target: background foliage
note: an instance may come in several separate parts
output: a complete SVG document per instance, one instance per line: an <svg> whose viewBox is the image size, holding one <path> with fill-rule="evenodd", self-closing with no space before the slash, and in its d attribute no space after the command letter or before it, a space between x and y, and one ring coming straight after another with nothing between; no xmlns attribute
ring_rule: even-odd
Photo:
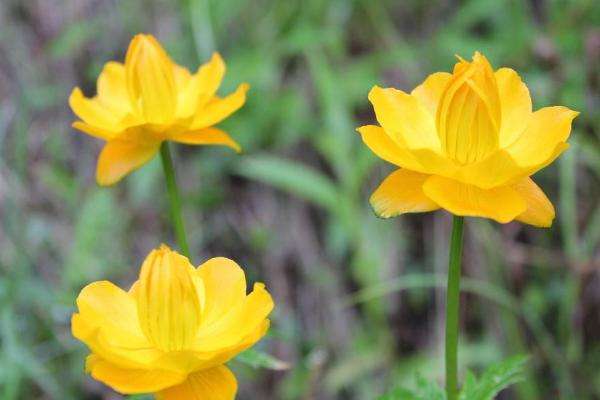
<svg viewBox="0 0 600 400"><path fill-rule="evenodd" d="M229 64L224 93L243 80L252 85L247 105L223 125L245 147L241 157L223 149L176 146L176 161L194 262L222 254L242 263L252 280L264 280L277 301L273 330L260 348L293 365L289 371L262 370L233 362L241 383L240 399L373 399L389 387L414 384L417 371L428 379L442 377L443 290L450 220L444 212L385 220L376 219L367 205L368 195L391 169L363 147L354 127L375 121L366 94L375 83L409 90L430 72L452 68L455 53L466 57L480 49L495 64L519 69L532 91L535 108L557 103L582 111L575 123L570 149L559 161L535 177L557 206L558 217L552 229L542 230L514 223L503 226L474 218L467 221L461 364L479 374L484 366L516 353L531 353L525 380L500 396L506 399L600 399L600 98L600 8L595 0L484 0L480 1L266 0L2 0L0 12L0 399L116 399L120 397L83 374L84 346L70 337L69 320L77 292L88 282L105 278L129 286L145 254L161 240L173 244L160 166L157 159L114 188L100 189L94 182L95 159L102 144L71 130L67 94L77 84L89 95L95 93L95 78L106 60L122 59L132 34L148 31L158 36L177 61L193 69L217 48Z"/></svg>

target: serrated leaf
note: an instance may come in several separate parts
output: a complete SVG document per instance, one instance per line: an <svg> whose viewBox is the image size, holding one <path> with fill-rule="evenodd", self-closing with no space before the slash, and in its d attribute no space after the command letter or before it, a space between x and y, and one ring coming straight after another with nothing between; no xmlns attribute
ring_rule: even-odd
<svg viewBox="0 0 600 400"><path fill-rule="evenodd" d="M254 349L250 349L243 352L236 357L236 360L242 363L250 366L254 368L264 368L272 370L286 370L290 368L289 363L278 359L266 353Z"/></svg>
<svg viewBox="0 0 600 400"><path fill-rule="evenodd" d="M527 361L527 356L514 356L488 367L480 379L476 380L471 373L468 375L459 398L461 400L491 400L501 391L511 385L522 380L524 373L524 368Z"/></svg>
<svg viewBox="0 0 600 400"><path fill-rule="evenodd" d="M333 209L339 198L335 184L327 176L312 168L296 162L271 156L254 156L252 157L245 157L238 165L236 169L236 173L251 179L257 180L304 199L318 205L328 209Z"/></svg>

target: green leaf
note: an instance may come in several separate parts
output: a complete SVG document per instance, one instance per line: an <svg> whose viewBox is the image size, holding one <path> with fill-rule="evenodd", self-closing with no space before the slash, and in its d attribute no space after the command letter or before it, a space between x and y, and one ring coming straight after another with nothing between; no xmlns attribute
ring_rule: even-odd
<svg viewBox="0 0 600 400"><path fill-rule="evenodd" d="M257 180L299 197L328 209L333 209L339 197L334 183L326 176L312 168L293 161L283 159L271 156L255 156L253 157L245 157L238 165L236 169L236 173L251 179Z"/></svg>
<svg viewBox="0 0 600 400"><path fill-rule="evenodd" d="M524 368L527 361L527 356L518 355L507 359L498 363L491 365L484 373L479 380L476 380L472 373L467 373L466 379L460 394L459 400L491 400L501 391L511 385L522 380L524 373Z"/></svg>
<svg viewBox="0 0 600 400"><path fill-rule="evenodd" d="M290 366L288 363L278 359L266 353L254 349L250 349L243 352L236 357L236 360L242 363L250 366L254 368L264 368L272 370L286 370L290 368Z"/></svg>

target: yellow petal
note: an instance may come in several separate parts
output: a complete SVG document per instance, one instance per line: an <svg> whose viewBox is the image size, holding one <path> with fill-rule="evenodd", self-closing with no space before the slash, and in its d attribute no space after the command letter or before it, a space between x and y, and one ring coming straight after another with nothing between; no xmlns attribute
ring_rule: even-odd
<svg viewBox="0 0 600 400"><path fill-rule="evenodd" d="M543 108L533 113L524 132L519 136L517 140L505 149L513 158L519 167L527 169L529 175L549 164L560 154L560 150L566 148L565 143L571 132L571 125L573 120L579 113L565 107L557 106Z"/></svg>
<svg viewBox="0 0 600 400"><path fill-rule="evenodd" d="M148 143L141 144L133 141L115 139L108 142L104 147L99 156L96 173L96 177L98 184L104 186L111 185L117 182L126 175L152 159L159 149L160 142Z"/></svg>
<svg viewBox="0 0 600 400"><path fill-rule="evenodd" d="M244 272L237 263L229 259L221 257L209 259L197 269L197 275L202 281L204 285L205 295L205 302L203 310L202 323L204 325L210 324L221 318L234 308L244 303L246 296L246 281Z"/></svg>
<svg viewBox="0 0 600 400"><path fill-rule="evenodd" d="M221 98L214 97L199 110L191 126L192 129L195 130L211 126L217 124L242 107L246 100L246 94L249 89L249 84L240 84L235 92L221 99Z"/></svg>
<svg viewBox="0 0 600 400"><path fill-rule="evenodd" d="M213 127L209 127L194 131L187 131L176 135L171 138L171 140L185 144L196 145L223 145L231 148L237 152L241 152L241 148L239 144L232 139L227 133L219 129Z"/></svg>
<svg viewBox="0 0 600 400"><path fill-rule="evenodd" d="M414 89L410 94L420 100L422 104L426 107L433 118L435 118L440 100L444 91L451 79L452 75L446 72L437 72L427 77L425 81Z"/></svg>
<svg viewBox="0 0 600 400"><path fill-rule="evenodd" d="M501 68L495 72L495 75L500 98L501 110L501 120L499 137L500 147L506 147L515 141L524 130L532 113L532 103L528 89L521 79L517 72L509 68Z"/></svg>
<svg viewBox="0 0 600 400"><path fill-rule="evenodd" d="M541 189L529 178L525 178L512 186L525 200L528 208L521 214L517 218L519 221L539 227L550 227L555 216L555 211L553 205Z"/></svg>
<svg viewBox="0 0 600 400"><path fill-rule="evenodd" d="M104 383L122 394L133 394L157 392L162 390L179 384L186 379L186 374L175 371L171 371L158 369L130 369L119 366L109 362L95 355L90 355L86 361L86 368L93 378Z"/></svg>
<svg viewBox="0 0 600 400"><path fill-rule="evenodd" d="M136 292L138 311L141 326L147 337L157 348L167 351L176 351L185 349L187 345L193 341L199 325L201 314L200 300L193 279L194 269L187 258L171 250L164 245L149 254L141 268L139 282Z"/></svg>
<svg viewBox="0 0 600 400"><path fill-rule="evenodd" d="M119 116L117 115L104 105L96 98L86 98L79 88L75 88L72 92L69 98L69 104L74 113L88 125L98 128L99 131L106 132L93 136L98 136L104 139L108 139L123 129L120 123Z"/></svg>
<svg viewBox="0 0 600 400"><path fill-rule="evenodd" d="M377 189L370 198L370 202L376 214L383 218L390 218L405 213L425 212L435 210L440 207L425 195L422 188L423 184L429 175L422 174L405 169L399 169L388 176Z"/></svg>
<svg viewBox="0 0 600 400"><path fill-rule="evenodd" d="M112 132L108 130L96 126L90 125L81 121L76 121L72 123L72 127L87 134L100 139L107 141L119 135L119 133Z"/></svg>
<svg viewBox="0 0 600 400"><path fill-rule="evenodd" d="M221 365L207 370L199 371L189 375L187 379L182 383L178 385L164 390L156 394L157 400L233 400L237 392L237 381L233 373L226 367Z"/></svg>
<svg viewBox="0 0 600 400"><path fill-rule="evenodd" d="M178 103L177 117L182 118L189 117L206 104L216 93L222 81L225 71L225 64L221 57L218 53L214 53L209 62L200 66L196 74L190 77L185 85L180 92Z"/></svg>
<svg viewBox="0 0 600 400"><path fill-rule="evenodd" d="M486 159L474 164L470 164L454 170L450 169L446 170L442 175L469 184L485 189L511 184L534 173L550 163L569 147L568 143L561 142L556 146L548 159L544 162L530 165L519 165L513 156L505 150L499 150Z"/></svg>
<svg viewBox="0 0 600 400"><path fill-rule="evenodd" d="M508 186L504 186L486 190L438 176L432 176L425 181L423 188L424 193L441 207L453 214L461 216L471 216L489 218L493 219L501 223L506 223L511 221L526 210L526 205L525 201L519 193L514 189Z"/></svg>
<svg viewBox="0 0 600 400"><path fill-rule="evenodd" d="M127 52L125 64L128 89L130 101L134 108L134 112L143 117L146 122L154 124L166 124L172 122L177 107L177 94L172 62L164 50L152 35L136 35L132 41Z"/></svg>
<svg viewBox="0 0 600 400"><path fill-rule="evenodd" d="M111 61L106 63L98 79L97 83L98 99L105 105L113 111L121 116L131 112L131 106L127 88L125 66L117 62Z"/></svg>
<svg viewBox="0 0 600 400"><path fill-rule="evenodd" d="M149 364L161 355L152 350L149 342L141 330L135 301L129 294L107 281L101 281L90 284L82 290L77 299L78 313L73 315L71 328L73 336L85 343L90 349L105 358L124 365L137 366Z"/></svg>
<svg viewBox="0 0 600 400"><path fill-rule="evenodd" d="M119 340L119 339L130 340L136 342L147 343L142 331L140 329L135 301L129 294L108 281L98 281L84 287L77 298L76 302L79 312L83 318L91 321L112 339Z"/></svg>
<svg viewBox="0 0 600 400"><path fill-rule="evenodd" d="M356 129L361 135L363 141L376 155L384 160L401 167L419 171L422 171L424 168L408 148L402 147L389 136L383 128L373 125L367 125Z"/></svg>
<svg viewBox="0 0 600 400"><path fill-rule="evenodd" d="M202 324L197 336L193 347L196 352L203 352L218 351L238 345L242 342L247 341L247 338L264 326L266 318L272 310L274 306L273 301L270 295L265 289L264 284L256 283L252 292L244 298L242 302L237 304L229 311L209 324ZM253 339L257 341L260 337ZM207 295L207 303L209 296Z"/></svg>
<svg viewBox="0 0 600 400"><path fill-rule="evenodd" d="M173 68L174 80L177 91L179 94L187 89L188 86L192 77L192 75L188 69L182 66L176 65L178 64L173 63Z"/></svg>
<svg viewBox="0 0 600 400"><path fill-rule="evenodd" d="M436 117L437 130L444 150L448 157L463 165L472 163L482 160L498 149L499 144L500 106L498 90L492 68L486 58L476 52L472 62L467 67L457 68L456 71L441 97ZM465 61L461 61L459 65L464 65Z"/></svg>
<svg viewBox="0 0 600 400"><path fill-rule="evenodd" d="M392 138L402 146L411 149L429 149L436 152L440 150L440 143L436 131L434 118L430 114L427 108L415 97L393 88L381 88L375 85L369 94L369 99L374 108L378 122Z"/></svg>

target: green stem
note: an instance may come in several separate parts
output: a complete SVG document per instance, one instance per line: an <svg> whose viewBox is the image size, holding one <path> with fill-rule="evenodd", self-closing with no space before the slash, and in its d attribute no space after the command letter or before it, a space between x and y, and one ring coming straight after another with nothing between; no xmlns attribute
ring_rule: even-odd
<svg viewBox="0 0 600 400"><path fill-rule="evenodd" d="M178 244L180 249L186 257L190 257L188 244L187 242L183 220L181 216L181 208L180 201L173 164L168 142L164 141L161 145L160 149L161 159L165 176L170 205L171 218L173 223Z"/></svg>
<svg viewBox="0 0 600 400"><path fill-rule="evenodd" d="M454 216L450 248L449 266L447 286L446 305L445 361L446 365L446 386L447 400L458 400L458 360L457 356L458 350L459 310L460 282L464 217Z"/></svg>

